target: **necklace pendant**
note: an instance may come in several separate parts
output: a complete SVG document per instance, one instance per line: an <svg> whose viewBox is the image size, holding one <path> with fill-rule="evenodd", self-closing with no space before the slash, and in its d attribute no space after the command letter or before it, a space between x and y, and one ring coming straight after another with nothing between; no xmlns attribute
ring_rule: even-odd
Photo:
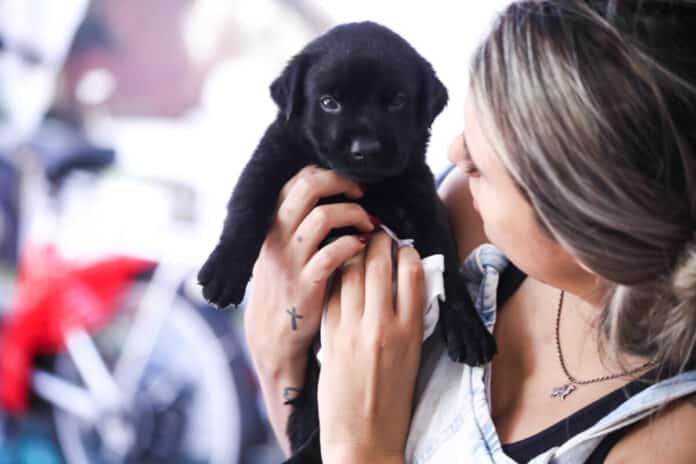
<svg viewBox="0 0 696 464"><path fill-rule="evenodd" d="M558 387L554 388L551 394L551 398L557 398L563 400L574 391L577 389L576 385L572 383L568 383Z"/></svg>

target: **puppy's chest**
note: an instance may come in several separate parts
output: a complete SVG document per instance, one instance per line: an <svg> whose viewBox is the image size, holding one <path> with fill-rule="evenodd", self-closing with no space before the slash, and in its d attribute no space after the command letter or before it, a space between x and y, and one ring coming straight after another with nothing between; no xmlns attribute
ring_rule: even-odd
<svg viewBox="0 0 696 464"><path fill-rule="evenodd" d="M427 219L417 207L410 198L404 195L367 195L358 201L370 214L378 218L401 238L416 238L415 235L422 229L423 223L419 224L418 221L427 221Z"/></svg>
<svg viewBox="0 0 696 464"><path fill-rule="evenodd" d="M422 203L417 201L410 195L406 195L402 193L368 192L364 197L358 200L350 200L343 196L322 199L319 203L330 203L346 201L352 201L359 204L371 215L377 218L401 238L409 238L418 239L423 230L427 228L427 223L430 219ZM351 228L332 231L331 235L335 236L347 233L358 233Z"/></svg>

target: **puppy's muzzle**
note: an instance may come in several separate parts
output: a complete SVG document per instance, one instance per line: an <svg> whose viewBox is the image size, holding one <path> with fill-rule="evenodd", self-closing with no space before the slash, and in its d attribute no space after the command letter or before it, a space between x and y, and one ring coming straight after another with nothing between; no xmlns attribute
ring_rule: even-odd
<svg viewBox="0 0 696 464"><path fill-rule="evenodd" d="M363 160L361 159L372 157L378 154L382 148L381 143L375 139L363 137L358 137L351 142L350 153L353 158L357 160Z"/></svg>

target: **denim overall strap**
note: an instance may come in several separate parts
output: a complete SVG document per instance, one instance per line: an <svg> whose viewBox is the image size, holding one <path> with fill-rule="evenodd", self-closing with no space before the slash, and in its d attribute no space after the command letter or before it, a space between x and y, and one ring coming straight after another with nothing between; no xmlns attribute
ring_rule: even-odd
<svg viewBox="0 0 696 464"><path fill-rule="evenodd" d="M485 366L469 368L469 376L463 379L463 387L460 394L469 402L469 406L473 412L471 419L479 436L479 445L475 450L476 462L507 463L515 463L512 459L505 455L490 414L490 364ZM491 244L483 244L476 249L465 262L462 268L462 272L469 283L469 290L474 300L475 306L488 330L492 331L495 325L497 310L497 292L500 275L510 262L501 251Z"/></svg>
<svg viewBox="0 0 696 464"><path fill-rule="evenodd" d="M599 444L606 435L621 428L631 425L655 412L659 408L675 400L696 392L696 371L688 371L658 383L630 398L620 406L581 434L575 436L559 447L554 448L533 459L529 464L572 464L585 461Z"/></svg>
<svg viewBox="0 0 696 464"><path fill-rule="evenodd" d="M501 273L507 266L509 261L496 247L490 244L483 244L476 249L465 261L462 266L461 271L467 281L467 287L471 296L474 300L475 306L486 327L491 331L495 325L497 308L497 290Z"/></svg>
<svg viewBox="0 0 696 464"><path fill-rule="evenodd" d="M486 397L486 384L483 367L472 367L451 361L444 346L438 336L428 342L422 358L421 385L417 385L418 396L407 443L406 460L407 464L438 464L463 462L482 463L495 463L494 454L497 441L495 429L491 420ZM503 254L491 245L483 245L471 253L460 270L465 276L469 293L479 314L490 331L495 323L496 295L499 276L508 263Z"/></svg>

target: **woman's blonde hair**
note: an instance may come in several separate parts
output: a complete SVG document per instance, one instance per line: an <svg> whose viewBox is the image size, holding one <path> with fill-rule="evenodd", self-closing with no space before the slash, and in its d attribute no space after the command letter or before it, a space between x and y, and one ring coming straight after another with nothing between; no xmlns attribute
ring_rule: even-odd
<svg viewBox="0 0 696 464"><path fill-rule="evenodd" d="M594 272L611 283L600 325L608 338L611 353L634 353L657 361L665 374L694 366L696 335L696 58L696 6L693 1L539 0L512 3L500 16L473 58L470 81L474 100L483 127L502 162L522 192L532 204L543 228Z"/></svg>

